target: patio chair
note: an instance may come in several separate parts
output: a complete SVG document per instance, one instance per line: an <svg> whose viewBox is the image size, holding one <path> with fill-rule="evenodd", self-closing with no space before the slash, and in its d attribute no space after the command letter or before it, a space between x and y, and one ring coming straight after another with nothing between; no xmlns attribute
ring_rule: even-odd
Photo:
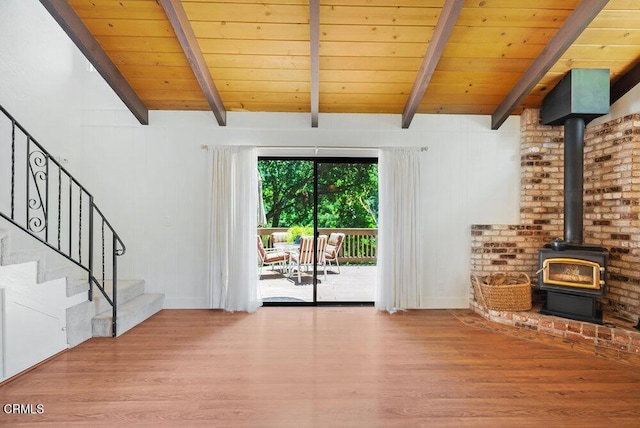
<svg viewBox="0 0 640 428"><path fill-rule="evenodd" d="M276 246L273 244L280 243L285 243L287 242L288 234L287 232L275 232L271 233L271 246Z"/></svg>
<svg viewBox="0 0 640 428"><path fill-rule="evenodd" d="M321 235L318 237L317 256L317 264L323 268L324 276L325 281L326 279L326 267L325 252L327 244L327 235Z"/></svg>
<svg viewBox="0 0 640 428"><path fill-rule="evenodd" d="M289 264L289 276L293 275L294 269L297 271L298 283L301 283L301 272L303 268L308 271L309 267L313 267L314 249L314 238L310 236L304 236L300 238L300 244L298 252L291 254ZM327 239L327 235L322 235L317 238L318 243L317 248L317 259L318 265L324 265L324 250L326 246ZM325 271L325 279L326 277L326 269Z"/></svg>
<svg viewBox="0 0 640 428"><path fill-rule="evenodd" d="M282 273L285 273L290 255L279 249L265 249L262 240L260 236L257 236L257 241L258 257L260 265L259 273L259 277L261 276L261 272L264 265L271 265L273 270L273 265L279 265Z"/></svg>
<svg viewBox="0 0 640 428"><path fill-rule="evenodd" d="M345 235L344 233L331 233L328 240L324 253L325 265L325 276L326 274L326 264L331 265L331 261L335 261L337 268L339 274L340 270L338 256L340 252Z"/></svg>

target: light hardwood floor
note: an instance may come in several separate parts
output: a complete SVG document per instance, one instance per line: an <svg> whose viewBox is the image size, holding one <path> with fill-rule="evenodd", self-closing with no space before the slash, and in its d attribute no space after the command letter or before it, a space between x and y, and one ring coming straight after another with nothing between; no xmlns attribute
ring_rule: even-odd
<svg viewBox="0 0 640 428"><path fill-rule="evenodd" d="M424 310L389 315L368 307L267 307L253 314L200 310L165 310L118 338L92 339L0 387L0 403L43 404L45 413L32 415L0 414L0 426L48 422L61 426L156 426L277 427L517 427L564 427L569 426L640 427L640 370L635 366L577 352L549 341L540 342L493 330L482 320L468 311Z"/></svg>

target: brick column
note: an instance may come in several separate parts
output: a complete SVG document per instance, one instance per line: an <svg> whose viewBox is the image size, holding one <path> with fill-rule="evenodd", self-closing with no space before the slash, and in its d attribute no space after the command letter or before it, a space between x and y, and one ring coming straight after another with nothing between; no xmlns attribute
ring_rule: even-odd
<svg viewBox="0 0 640 428"><path fill-rule="evenodd" d="M588 128L585 133L585 242L606 247L610 253L610 258L607 296L601 299L604 311L634 322L640 314L640 114L634 114Z"/></svg>

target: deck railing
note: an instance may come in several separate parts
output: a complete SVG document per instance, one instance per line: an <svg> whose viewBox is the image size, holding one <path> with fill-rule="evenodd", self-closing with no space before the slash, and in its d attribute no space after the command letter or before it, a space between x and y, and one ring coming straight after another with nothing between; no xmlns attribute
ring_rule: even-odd
<svg viewBox="0 0 640 428"><path fill-rule="evenodd" d="M328 236L332 233L345 233L345 238L338 257L340 262L359 262L364 263L376 261L377 253L377 238L378 228L318 228L319 234ZM263 243L266 248L272 247L271 234L275 232L286 232L288 228L257 228L257 234L262 237Z"/></svg>

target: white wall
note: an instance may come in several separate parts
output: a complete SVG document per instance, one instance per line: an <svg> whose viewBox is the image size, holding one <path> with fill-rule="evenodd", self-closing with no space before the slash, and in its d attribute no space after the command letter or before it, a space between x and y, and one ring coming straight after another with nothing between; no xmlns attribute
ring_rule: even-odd
<svg viewBox="0 0 640 428"><path fill-rule="evenodd" d="M609 114L599 117L588 124L591 126L607 122L611 120L632 114L636 114L640 112L640 85L637 85L614 103L610 108Z"/></svg>
<svg viewBox="0 0 640 428"><path fill-rule="evenodd" d="M429 275L424 284L426 294L432 298L429 307L467 307L470 251L470 224L517 223L520 179L519 117L512 117L497 131L490 130L490 116L416 115L409 129L401 129L399 115L319 115L319 128L311 129L309 114L228 113L228 126L219 128L211 112L150 112L150 126L140 126L97 74L86 71L86 62L36 0L4 0L0 8L0 58L0 102L28 127L43 144L69 158L68 168L94 195L98 204L126 242L128 250L119 267L122 277L138 277L146 279L149 291L166 293L166 307L205 307L207 300L208 155L201 144L248 144L262 146L428 146L429 150L422 154L426 190L423 198L424 230L420 232L428 245L425 267ZM46 84L30 85L33 78L49 81L49 75L28 70L48 55L40 49L61 51L60 57L67 57L71 69L65 82L54 80L52 84L61 85L55 93L45 90ZM24 32L20 26L33 18L41 24ZM38 98L38 105L29 105L29 98ZM37 41L47 39L47 46L42 49ZM71 118L59 127L60 116ZM2 66L8 57L13 66Z"/></svg>
<svg viewBox="0 0 640 428"><path fill-rule="evenodd" d="M38 141L46 139L46 145L60 151L67 151L67 147L70 142L78 139L80 117L74 113L78 108L69 109L70 105L77 105L81 92L73 87L77 76L77 61L81 56L65 34L37 0L1 0L0 8L0 102Z"/></svg>

